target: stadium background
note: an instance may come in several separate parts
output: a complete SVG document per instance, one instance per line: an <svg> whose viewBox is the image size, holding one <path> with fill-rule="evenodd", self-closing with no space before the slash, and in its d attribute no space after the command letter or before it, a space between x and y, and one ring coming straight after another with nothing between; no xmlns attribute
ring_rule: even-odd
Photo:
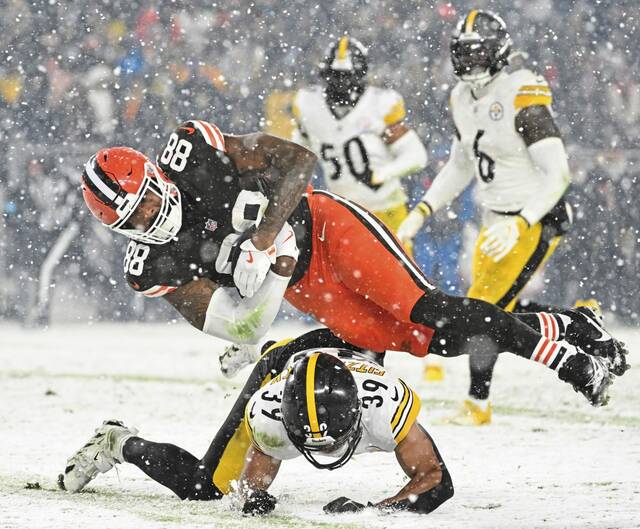
<svg viewBox="0 0 640 529"><path fill-rule="evenodd" d="M370 81L397 89L407 100L409 119L427 145L430 155L429 168L410 183L418 194L446 157L451 132L446 106L453 79L448 56L448 38L458 17L471 6L466 2L302 1L221 2L119 1L65 2L4 0L0 28L0 149L4 163L0 164L0 318L39 323L33 308L40 287L53 298L53 319L157 319L171 313L161 305L132 296L122 279L121 262L124 244L85 216L77 187L81 164L98 146L126 144L155 156L169 130L180 121L196 116L214 122L223 130L239 134L263 128L284 135L290 125L286 112L292 89L317 81L315 66L329 42L346 31L370 47ZM574 180L571 192L577 223L546 274L540 298L553 303L570 303L577 297L595 296L624 322L637 323L640 301L635 293L640 270L638 182L639 170L640 100L638 30L640 6L636 1L475 1L474 7L489 7L504 16L517 48L529 53L528 63L548 79L554 94L554 107L570 153ZM46 257L61 236L71 241L58 268L52 268ZM468 216L458 217L456 224L435 219L432 232L460 231Z"/></svg>

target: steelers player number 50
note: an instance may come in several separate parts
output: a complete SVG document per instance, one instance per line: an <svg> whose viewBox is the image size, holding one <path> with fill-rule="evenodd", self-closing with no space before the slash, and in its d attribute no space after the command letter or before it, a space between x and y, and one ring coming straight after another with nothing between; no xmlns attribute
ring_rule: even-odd
<svg viewBox="0 0 640 529"><path fill-rule="evenodd" d="M368 154L361 138L357 137L352 137L342 145L342 156L346 163L349 172L358 180L368 183L371 173ZM326 143L321 145L321 156L324 161L332 164L334 168L334 172L326 177L332 180L336 180L340 178L342 174L343 168L337 155L339 147Z"/></svg>
<svg viewBox="0 0 640 529"><path fill-rule="evenodd" d="M190 142L184 139L180 139L176 133L172 133L169 138L167 145L160 158L160 162L165 165L178 172L181 172L186 166L188 158L193 146Z"/></svg>
<svg viewBox="0 0 640 529"><path fill-rule="evenodd" d="M478 166L478 173L483 182L487 183L492 181L495 175L494 172L495 164L494 160L485 153L480 150L479 146L479 142L485 132L484 130L478 130L474 141L473 148L474 154L476 158Z"/></svg>

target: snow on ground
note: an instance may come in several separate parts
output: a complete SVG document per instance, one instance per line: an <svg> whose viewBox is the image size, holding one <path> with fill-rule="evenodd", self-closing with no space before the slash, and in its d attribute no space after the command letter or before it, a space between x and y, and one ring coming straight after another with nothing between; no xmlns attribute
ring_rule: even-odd
<svg viewBox="0 0 640 529"><path fill-rule="evenodd" d="M337 472L315 470L302 458L285 464L272 489L283 501L272 516L262 519L243 518L226 500L207 503L181 502L134 467L120 464L118 471L99 476L84 493L73 495L56 490L55 481L69 454L82 445L104 418L119 418L140 428L141 435L153 440L173 442L201 456L229 409L247 369L231 382L221 377L216 358L223 344L181 324L142 324L58 325L46 331L34 331L3 323L0 330L0 528L38 529L75 527L120 529L126 527L162 528L343 527L355 528L412 527L463 528L640 528L640 369L632 370L614 384L610 406L596 410L546 369L506 355L497 364L493 395L495 406L494 425L475 429L435 425L437 417L453 410L466 393L466 359L445 360L445 381L427 384L421 381L422 361L400 353L387 356L387 367L413 385L424 401L420 421L428 427L451 471L457 492L452 500L427 517L410 514L382 515L370 510L359 514L331 516L322 514L322 505L343 494L360 501L379 500L400 488L404 478L392 454L369 454L358 457ZM635 350L640 349L640 331L621 330L617 333ZM289 336L303 327L279 325L273 337ZM27 483L39 483L40 489L27 488Z"/></svg>

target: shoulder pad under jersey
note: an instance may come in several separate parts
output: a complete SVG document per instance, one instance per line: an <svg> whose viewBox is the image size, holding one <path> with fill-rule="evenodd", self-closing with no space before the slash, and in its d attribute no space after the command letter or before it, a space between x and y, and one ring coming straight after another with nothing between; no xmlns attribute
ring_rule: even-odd
<svg viewBox="0 0 640 529"><path fill-rule="evenodd" d="M513 103L516 110L536 105L543 105L550 106L552 102L552 95L551 90L545 78L541 75L539 75L528 69L522 68L509 74L509 83L510 87L513 91Z"/></svg>

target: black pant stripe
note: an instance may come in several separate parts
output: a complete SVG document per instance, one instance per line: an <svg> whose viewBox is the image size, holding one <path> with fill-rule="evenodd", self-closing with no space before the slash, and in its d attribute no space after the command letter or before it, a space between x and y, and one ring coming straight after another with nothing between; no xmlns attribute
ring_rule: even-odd
<svg viewBox="0 0 640 529"><path fill-rule="evenodd" d="M505 309L526 285L541 265L549 248L549 243L541 234L540 239L533 253L525 265L522 271L507 292L496 304L500 308Z"/></svg>
<svg viewBox="0 0 640 529"><path fill-rule="evenodd" d="M406 253L400 244L396 241L395 237L386 225L365 209L350 201L344 198L324 190L314 190L313 193L327 196L334 200L346 208L380 241L384 248L396 257L420 289L434 290L436 287L430 283Z"/></svg>

